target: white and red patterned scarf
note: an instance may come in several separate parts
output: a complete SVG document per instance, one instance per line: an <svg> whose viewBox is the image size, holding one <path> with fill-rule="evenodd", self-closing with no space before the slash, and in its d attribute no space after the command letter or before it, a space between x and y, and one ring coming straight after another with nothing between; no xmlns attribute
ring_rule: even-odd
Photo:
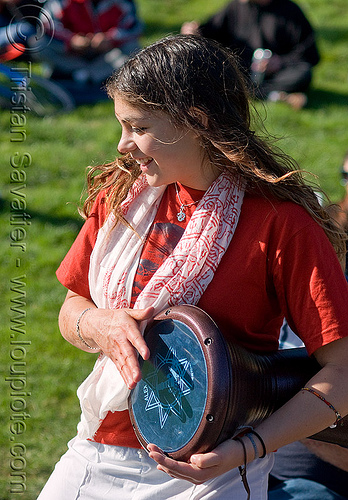
<svg viewBox="0 0 348 500"><path fill-rule="evenodd" d="M170 306L184 304L197 304L213 277L222 257L229 245L237 225L243 200L244 190L240 183L234 179L227 173L222 173L211 185L194 211L183 235L172 253L159 268L137 298L134 308L155 307L155 314ZM89 285L92 298L98 308L126 308L130 306L134 276L137 270L144 242L155 217L166 186L156 188L149 186L144 175L135 182L122 206L122 210L132 229L119 222L114 228L114 216L110 215L104 225L99 231L90 262ZM127 409L127 400L129 391L113 362L102 353L98 359L92 372L77 390L82 410L81 422L78 427L78 435L82 438L91 438L109 411L119 411Z"/></svg>

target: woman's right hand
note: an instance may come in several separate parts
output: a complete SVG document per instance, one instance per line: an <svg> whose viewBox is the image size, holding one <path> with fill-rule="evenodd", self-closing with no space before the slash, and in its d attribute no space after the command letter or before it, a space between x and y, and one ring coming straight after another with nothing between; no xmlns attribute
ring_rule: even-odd
<svg viewBox="0 0 348 500"><path fill-rule="evenodd" d="M114 362L126 384L131 390L141 378L141 373L138 360L138 354L144 359L148 359L150 352L140 330L140 322L151 319L154 313L153 307L142 309L106 309L96 308L93 302L69 290L59 316L59 324L62 336L72 344L87 351L92 352L78 337L76 329L77 318L79 318L79 329L82 339L93 348L98 348ZM82 316L80 315L85 309L89 309Z"/></svg>
<svg viewBox="0 0 348 500"><path fill-rule="evenodd" d="M149 307L145 309L119 309L111 310L94 308L87 312L85 327L101 350L105 354L114 362L129 389L133 389L141 378L141 373L138 360L138 354L144 359L148 359L150 352L139 328L142 321L150 319L153 315L153 307Z"/></svg>

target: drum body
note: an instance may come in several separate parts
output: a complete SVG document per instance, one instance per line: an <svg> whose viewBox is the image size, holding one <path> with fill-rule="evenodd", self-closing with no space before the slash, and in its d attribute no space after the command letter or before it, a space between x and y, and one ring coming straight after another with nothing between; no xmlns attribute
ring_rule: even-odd
<svg viewBox="0 0 348 500"><path fill-rule="evenodd" d="M228 344L210 316L197 307L188 305L171 307L156 316L145 332L144 336L151 353L147 361L140 360L142 379L131 392L129 399L129 409L131 421L140 443L146 448L147 444L154 443L174 459L187 461L192 454L207 452L223 441L239 433L243 427L256 425L291 398L319 369L319 365L308 358L305 348L291 349L263 355L252 354L239 346Z"/></svg>

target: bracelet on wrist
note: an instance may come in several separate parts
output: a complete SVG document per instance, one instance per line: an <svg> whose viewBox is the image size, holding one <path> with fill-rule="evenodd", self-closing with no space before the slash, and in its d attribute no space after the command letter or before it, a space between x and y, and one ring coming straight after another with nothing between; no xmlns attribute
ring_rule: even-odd
<svg viewBox="0 0 348 500"><path fill-rule="evenodd" d="M246 476L247 470L247 453L245 444L243 441L242 437L237 437L233 439L238 442L242 445L243 451L243 464L240 466L238 468L243 485L245 490L247 494L247 500L250 500L250 488L247 479L247 474Z"/></svg>
<svg viewBox="0 0 348 500"><path fill-rule="evenodd" d="M308 387L304 387L300 390L304 391L308 391L315 396L327 405L335 414L336 418L335 422L331 425L330 424L330 428L334 428L338 426L337 425L342 419L343 418L341 414L337 411L335 407L314 389Z"/></svg>
<svg viewBox="0 0 348 500"><path fill-rule="evenodd" d="M260 442L262 447L262 455L259 455L259 458L264 458L267 454L266 447L264 442L261 436L255 430L251 429L250 429L248 433L256 436ZM249 438L250 440L250 437Z"/></svg>
<svg viewBox="0 0 348 500"><path fill-rule="evenodd" d="M79 316L76 323L76 332L78 337L82 343L92 350L99 350L99 347L93 347L88 344L83 338L81 335L80 330L80 322L82 318L86 312L92 309L93 308L89 307L82 311L82 312Z"/></svg>
<svg viewBox="0 0 348 500"><path fill-rule="evenodd" d="M244 435L249 439L253 447L254 451L254 460L258 458L259 458L259 452L255 441L251 432L248 432L248 433Z"/></svg>

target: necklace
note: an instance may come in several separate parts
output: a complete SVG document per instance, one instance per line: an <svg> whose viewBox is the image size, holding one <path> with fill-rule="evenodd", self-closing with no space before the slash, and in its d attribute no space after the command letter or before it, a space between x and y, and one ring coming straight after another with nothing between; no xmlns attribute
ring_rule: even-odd
<svg viewBox="0 0 348 500"><path fill-rule="evenodd" d="M195 201L188 204L185 204L181 201L177 185L177 183L175 183L175 187L177 196L179 201L180 207L180 209L178 213L177 214L177 220L181 222L185 220L186 216L185 212L185 208L186 208L198 203L200 200Z"/></svg>

